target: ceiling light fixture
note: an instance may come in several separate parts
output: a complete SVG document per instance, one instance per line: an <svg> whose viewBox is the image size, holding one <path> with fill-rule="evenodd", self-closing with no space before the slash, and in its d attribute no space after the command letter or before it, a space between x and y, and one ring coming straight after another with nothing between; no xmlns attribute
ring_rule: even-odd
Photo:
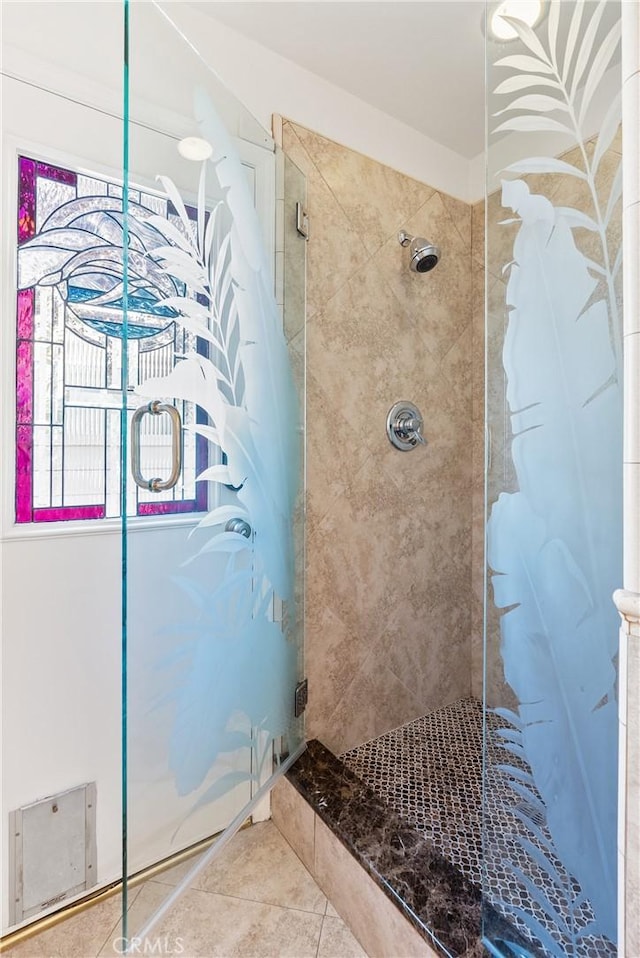
<svg viewBox="0 0 640 958"><path fill-rule="evenodd" d="M516 31L505 17L521 20L525 24L533 28L541 18L543 6L542 0L503 0L495 5L489 17L490 31L493 37L500 41L505 41L516 39L518 35Z"/></svg>
<svg viewBox="0 0 640 958"><path fill-rule="evenodd" d="M196 161L203 161L208 159L212 156L213 148L209 142L199 137L188 137L179 141L177 145L178 152L186 159Z"/></svg>

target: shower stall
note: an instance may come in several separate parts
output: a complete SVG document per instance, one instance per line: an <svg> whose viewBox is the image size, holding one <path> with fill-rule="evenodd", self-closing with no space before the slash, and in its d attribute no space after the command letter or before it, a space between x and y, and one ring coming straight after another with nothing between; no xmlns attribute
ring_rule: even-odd
<svg viewBox="0 0 640 958"><path fill-rule="evenodd" d="M2 50L3 421L2 564L2 934L10 946L106 894L120 896L118 938L125 945L159 934L173 904L246 824L272 818L369 954L462 956L608 958L618 953L618 779L619 618L612 596L623 584L623 401L621 7L619 0L547 0L533 24L508 15L506 38L485 25L486 133L481 189L460 198L333 141L298 118L275 116L270 133L245 107L213 55L216 25L194 4L126 1L102 4L4 4ZM183 866L178 884L142 884L176 863Z"/></svg>

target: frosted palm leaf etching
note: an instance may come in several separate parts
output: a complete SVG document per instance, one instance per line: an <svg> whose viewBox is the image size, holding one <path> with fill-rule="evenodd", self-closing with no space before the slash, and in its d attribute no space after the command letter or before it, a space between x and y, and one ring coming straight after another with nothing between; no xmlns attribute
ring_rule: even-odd
<svg viewBox="0 0 640 958"><path fill-rule="evenodd" d="M136 756L136 772L149 783L169 770L179 796L192 796L192 810L214 801L243 781L263 782L271 767L274 740L291 729L297 651L274 617L274 599L292 603L294 570L292 524L300 460L300 415L282 325L273 292L273 281L245 172L236 148L205 94L196 96L199 127L213 147L213 156L201 165L195 216L169 177L157 177L173 212L171 219L130 200L125 213L117 197L88 197L68 204L19 250L20 286L54 285L66 299L68 284L79 276L91 290L91 305L109 307L122 324L123 301L144 300L148 326L177 324L189 332L193 346L180 356L170 374L142 381L130 401L159 398L196 404L202 414L186 426L209 444L208 466L197 477L198 483L234 489L234 504L216 504L186 536L189 554L181 569L163 584L168 592L178 590L184 598L179 607L191 609L187 620L167 622L162 643L154 636L132 636L130 645L140 679L131 703L140 741L131 745L143 752L142 742L160 740L164 756ZM224 529L230 517L245 519L253 530L250 538ZM214 178L220 200L211 209L207 199L207 178ZM238 764L233 756L247 748L252 760ZM217 558L214 576L204 564ZM143 322L129 310L130 325ZM136 602L135 578L130 593Z"/></svg>
<svg viewBox="0 0 640 958"><path fill-rule="evenodd" d="M208 342L208 353L188 353L168 377L148 381L137 391L144 396L174 396L194 402L207 414L208 422L192 428L224 453L225 465L210 466L198 479L203 482L226 484L236 488L237 504L212 508L194 531L212 530L202 545L195 546L183 573L173 581L190 595L199 610L198 625L187 630L183 649L187 663L182 683L173 691L176 719L171 737L170 764L180 795L197 791L220 756L246 746L252 750L251 772L234 771L217 778L197 799L197 806L217 798L244 778L260 781L271 755L273 741L290 728L296 651L273 618L273 598L292 601L293 583L292 513L296 496L299 452L299 415L286 344L273 294L271 274L261 240L260 228L239 156L232 141L205 94L195 98L201 134L213 145L213 156L201 166L197 221L192 225L177 189L169 179L160 180L181 219L182 230L165 234L168 242L151 253L171 277L183 283L193 294L161 301L178 313L177 321ZM190 567L215 552L227 557L227 571L216 587L206 590L189 576ZM213 170L224 198L209 215L206 210L206 175ZM250 538L223 529L231 516L246 519L254 532ZM161 232L164 225L154 219L153 224Z"/></svg>
<svg viewBox="0 0 640 958"><path fill-rule="evenodd" d="M511 909L550 955L581 955L588 935L616 940L617 705L616 694L617 617L610 595L621 583L622 475L621 332L615 285L621 262L620 251L610 249L610 227L621 193L620 171L613 175L608 195L600 196L596 175L620 125L620 100L611 103L595 141L586 143L582 134L593 98L618 48L620 22L603 29L606 3L569 5L551 0L544 40L516 19L512 22L528 52L497 61L512 74L495 89L498 95L518 94L500 112L497 132L568 132L577 145L578 165L542 155L521 161L506 170L511 174L554 174L582 181L590 199L590 210L555 206L544 195L535 195L523 179L503 180L502 205L514 212L517 231L506 291L508 318L503 354L513 438L511 452L519 491L501 494L491 508L488 530L488 555L495 604L500 610L504 673L519 702L516 714L498 710L510 724L500 734L505 761L496 767L507 779L514 796L512 818L515 838L566 904L561 910L521 869L511 869L537 906L539 916ZM596 239L584 253L576 229ZM585 901L592 916L585 924Z"/></svg>

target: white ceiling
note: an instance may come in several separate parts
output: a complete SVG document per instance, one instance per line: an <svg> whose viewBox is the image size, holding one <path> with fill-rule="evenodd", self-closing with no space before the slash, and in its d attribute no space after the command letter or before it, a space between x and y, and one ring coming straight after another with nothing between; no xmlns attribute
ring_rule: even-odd
<svg viewBox="0 0 640 958"><path fill-rule="evenodd" d="M220 2L213 0L198 0L197 7L232 28L396 118L466 158L476 157L484 148L484 39L481 26L484 7L482 0L397 0L390 2L311 0L272 0Z"/></svg>

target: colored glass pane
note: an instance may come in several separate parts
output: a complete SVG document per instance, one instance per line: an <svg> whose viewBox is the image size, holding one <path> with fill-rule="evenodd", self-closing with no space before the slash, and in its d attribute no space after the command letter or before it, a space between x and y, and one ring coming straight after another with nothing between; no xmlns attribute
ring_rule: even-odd
<svg viewBox="0 0 640 958"><path fill-rule="evenodd" d="M17 315L16 326L16 523L119 517L121 513L120 480L123 327L122 298L122 186L91 174L76 172L24 156L19 158ZM130 415L140 401L133 392L148 379L167 375L186 351L204 352L201 342L174 322L175 312L159 304L162 298L189 292L165 273L160 274L146 253L159 235L148 219L154 214L175 222L174 206L164 197L141 190L130 191L129 207L135 217L131 237L128 339ZM196 477L207 465L207 445L192 433L184 431L184 481L162 496L132 487L126 512L132 516L170 515L204 511L207 506L206 483L196 483ZM164 420L151 426L144 454L152 475L162 475L170 459L171 438ZM177 405L186 426L207 420L192 403L180 400Z"/></svg>

